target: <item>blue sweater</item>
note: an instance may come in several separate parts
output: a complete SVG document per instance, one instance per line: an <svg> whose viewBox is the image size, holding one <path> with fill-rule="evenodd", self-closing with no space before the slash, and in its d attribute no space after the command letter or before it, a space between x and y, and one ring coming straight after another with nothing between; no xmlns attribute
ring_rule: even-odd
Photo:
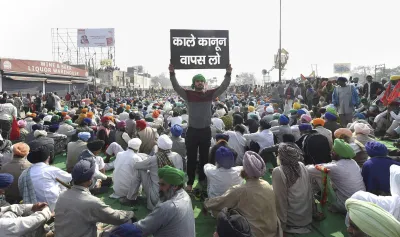
<svg viewBox="0 0 400 237"><path fill-rule="evenodd" d="M373 193L378 195L383 193L390 194L390 166L394 164L400 166L400 162L397 162L392 159L388 157L373 157L365 162L362 168L362 174L364 182L366 187L366 191Z"/></svg>

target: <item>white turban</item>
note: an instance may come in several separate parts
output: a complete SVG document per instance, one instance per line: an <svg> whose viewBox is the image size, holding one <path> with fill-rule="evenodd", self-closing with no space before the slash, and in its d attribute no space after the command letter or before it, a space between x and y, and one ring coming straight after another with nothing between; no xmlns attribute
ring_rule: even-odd
<svg viewBox="0 0 400 237"><path fill-rule="evenodd" d="M127 143L129 143L129 142L131 139L127 133L125 131L122 135L123 140Z"/></svg>
<svg viewBox="0 0 400 237"><path fill-rule="evenodd" d="M270 106L266 108L266 112L268 113L272 113L270 114L274 113L274 109Z"/></svg>
<svg viewBox="0 0 400 237"><path fill-rule="evenodd" d="M47 132L44 130L35 130L34 132L34 136L35 138L41 136L47 136Z"/></svg>
<svg viewBox="0 0 400 237"><path fill-rule="evenodd" d="M134 138L130 140L129 139L128 146L128 147L134 150L139 150L140 146L141 146L142 142L139 138Z"/></svg>
<svg viewBox="0 0 400 237"><path fill-rule="evenodd" d="M357 123L354 125L354 129L356 134L360 134L369 135L370 133L370 129L367 124L361 123Z"/></svg>
<svg viewBox="0 0 400 237"><path fill-rule="evenodd" d="M43 119L44 122L48 121L46 122L51 122L52 115L46 115Z"/></svg>
<svg viewBox="0 0 400 237"><path fill-rule="evenodd" d="M369 236L400 236L400 222L392 215L388 212L382 208L373 203L357 200L358 199L349 198L346 202L346 208L348 212L350 220L363 232Z"/></svg>
<svg viewBox="0 0 400 237"><path fill-rule="evenodd" d="M160 149L166 150L170 150L172 147L173 142L172 141L168 136L164 134L165 135L161 135L158 139L158 143L157 144Z"/></svg>

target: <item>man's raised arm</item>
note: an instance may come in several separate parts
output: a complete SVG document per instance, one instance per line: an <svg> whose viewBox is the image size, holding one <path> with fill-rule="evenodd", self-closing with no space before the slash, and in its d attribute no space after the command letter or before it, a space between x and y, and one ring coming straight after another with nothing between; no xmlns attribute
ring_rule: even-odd
<svg viewBox="0 0 400 237"><path fill-rule="evenodd" d="M230 85L231 79L232 68L230 64L227 67L225 76L224 80L221 85L217 88L213 95L213 98L215 98L221 95L223 92L227 90L228 86Z"/></svg>
<svg viewBox="0 0 400 237"><path fill-rule="evenodd" d="M172 64L169 65L170 79L171 83L174 89L180 97L181 97L185 100L187 100L186 92L185 91L179 84L175 76L175 73L174 68Z"/></svg>

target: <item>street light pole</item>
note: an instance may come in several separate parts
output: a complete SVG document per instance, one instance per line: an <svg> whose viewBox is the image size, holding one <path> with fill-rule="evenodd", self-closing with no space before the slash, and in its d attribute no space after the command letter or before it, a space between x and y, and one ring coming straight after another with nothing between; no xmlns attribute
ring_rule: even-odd
<svg viewBox="0 0 400 237"><path fill-rule="evenodd" d="M281 82L281 73L282 69L281 54L281 21L282 19L281 14L282 0L280 0L280 17L279 34L279 50L278 54L279 60L279 82Z"/></svg>

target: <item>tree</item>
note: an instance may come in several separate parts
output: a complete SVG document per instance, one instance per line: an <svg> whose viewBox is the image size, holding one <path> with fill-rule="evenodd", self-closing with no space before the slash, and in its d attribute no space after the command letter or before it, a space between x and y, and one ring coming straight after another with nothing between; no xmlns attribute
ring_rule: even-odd
<svg viewBox="0 0 400 237"><path fill-rule="evenodd" d="M161 74L157 76L155 76L151 78L151 82L152 86L156 87L169 88L171 87L171 83L169 78L166 77L164 73Z"/></svg>
<svg viewBox="0 0 400 237"><path fill-rule="evenodd" d="M398 66L394 68L384 68L384 70L380 68L376 70L376 76L375 73L375 67L373 66L359 66L354 68L351 70L351 74L353 78L359 77L358 78L360 83L366 83L365 78L368 74L369 75L373 76L375 81L379 81L383 78L389 79L391 75L399 75L400 73L400 66Z"/></svg>
<svg viewBox="0 0 400 237"><path fill-rule="evenodd" d="M253 73L245 72L242 73L236 76L236 83L237 85L252 84L252 85L255 84L256 80L256 79Z"/></svg>

